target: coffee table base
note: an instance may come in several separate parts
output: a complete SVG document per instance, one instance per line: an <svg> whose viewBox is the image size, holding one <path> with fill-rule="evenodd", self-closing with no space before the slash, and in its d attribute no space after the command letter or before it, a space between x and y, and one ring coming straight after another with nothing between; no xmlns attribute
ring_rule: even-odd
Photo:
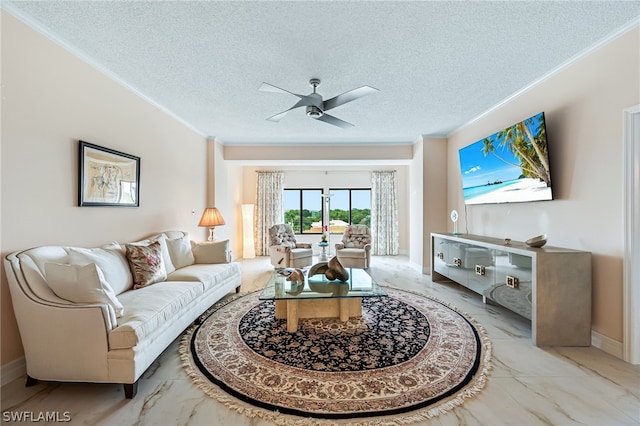
<svg viewBox="0 0 640 426"><path fill-rule="evenodd" d="M298 327L298 320L302 318L338 318L342 321L347 321L351 317L357 317L362 315L362 297L352 297L348 298L305 299L289 300L275 300L275 315L276 319L287 319L287 331L292 333L297 331Z"/></svg>

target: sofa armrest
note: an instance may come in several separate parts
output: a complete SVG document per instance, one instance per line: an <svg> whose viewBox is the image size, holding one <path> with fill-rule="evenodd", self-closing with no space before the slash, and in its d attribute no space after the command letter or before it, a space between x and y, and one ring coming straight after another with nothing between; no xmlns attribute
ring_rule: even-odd
<svg viewBox="0 0 640 426"><path fill-rule="evenodd" d="M335 249L338 250L344 249L345 247L344 243L340 242L341 243L336 243L335 245Z"/></svg>
<svg viewBox="0 0 640 426"><path fill-rule="evenodd" d="M270 246L269 249L270 253L290 253L291 251L291 247L285 246L278 245L274 246Z"/></svg>
<svg viewBox="0 0 640 426"><path fill-rule="evenodd" d="M36 379L69 381L109 381L108 370L104 367L107 363L108 343L108 332L118 325L110 322L111 315L108 311L111 307L105 304L66 304L47 301L39 301L29 296L29 290L24 291L12 277L9 280L13 306L24 351L28 375Z"/></svg>

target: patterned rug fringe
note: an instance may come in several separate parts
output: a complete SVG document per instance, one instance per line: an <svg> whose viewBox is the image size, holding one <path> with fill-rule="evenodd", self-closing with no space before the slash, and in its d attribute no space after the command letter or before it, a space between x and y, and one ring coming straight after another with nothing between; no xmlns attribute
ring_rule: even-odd
<svg viewBox="0 0 640 426"><path fill-rule="evenodd" d="M451 305L434 297L391 286L388 286L394 289L428 298L445 306L464 316L476 329L481 341L483 358L480 362L480 368L470 383L463 389L455 395L433 404L428 407L410 412L391 416L380 416L350 420L321 419L295 416L265 409L248 404L230 395L204 377L194 364L190 348L191 339L198 326L192 326L187 329L180 342L179 353L183 366L195 385L199 388L208 396L215 399L229 408L250 418L258 418L282 426L338 425L345 426L389 426L408 425L426 421L446 413L461 405L467 400L475 397L486 385L492 366L492 344L487 336L486 331L473 317ZM205 318L212 312L240 297L245 297L246 293L228 297L219 302L200 317Z"/></svg>

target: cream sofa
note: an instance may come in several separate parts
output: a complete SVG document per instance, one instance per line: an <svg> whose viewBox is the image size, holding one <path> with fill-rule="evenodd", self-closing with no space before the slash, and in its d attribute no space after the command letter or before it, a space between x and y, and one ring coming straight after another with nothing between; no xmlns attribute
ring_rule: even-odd
<svg viewBox="0 0 640 426"><path fill-rule="evenodd" d="M122 244L114 243L102 248L89 249L57 246L43 246L9 254L5 259L5 267L16 317L25 353L28 386L40 380L70 382L123 383L126 398L133 398L137 391L138 379L159 355L192 323L213 304L233 290L240 291L241 271L239 263L230 261L228 242L196 243L189 241L188 234L180 231L170 231L136 243ZM135 254L146 250L149 254L146 263L153 264L147 282L141 281Z"/></svg>

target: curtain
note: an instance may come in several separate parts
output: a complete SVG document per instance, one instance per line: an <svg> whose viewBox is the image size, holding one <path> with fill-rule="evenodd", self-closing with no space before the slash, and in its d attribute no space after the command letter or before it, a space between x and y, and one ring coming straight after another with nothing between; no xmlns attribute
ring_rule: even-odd
<svg viewBox="0 0 640 426"><path fill-rule="evenodd" d="M256 203L256 238L258 246L257 249L258 254L264 256L269 255L269 228L276 224L283 223L284 219L283 197L284 177L284 172L267 172L259 171L257 178Z"/></svg>
<svg viewBox="0 0 640 426"><path fill-rule="evenodd" d="M373 171L372 176L371 229L372 239L372 254L377 255L397 255L399 251L399 241L398 218L395 175L395 171Z"/></svg>

